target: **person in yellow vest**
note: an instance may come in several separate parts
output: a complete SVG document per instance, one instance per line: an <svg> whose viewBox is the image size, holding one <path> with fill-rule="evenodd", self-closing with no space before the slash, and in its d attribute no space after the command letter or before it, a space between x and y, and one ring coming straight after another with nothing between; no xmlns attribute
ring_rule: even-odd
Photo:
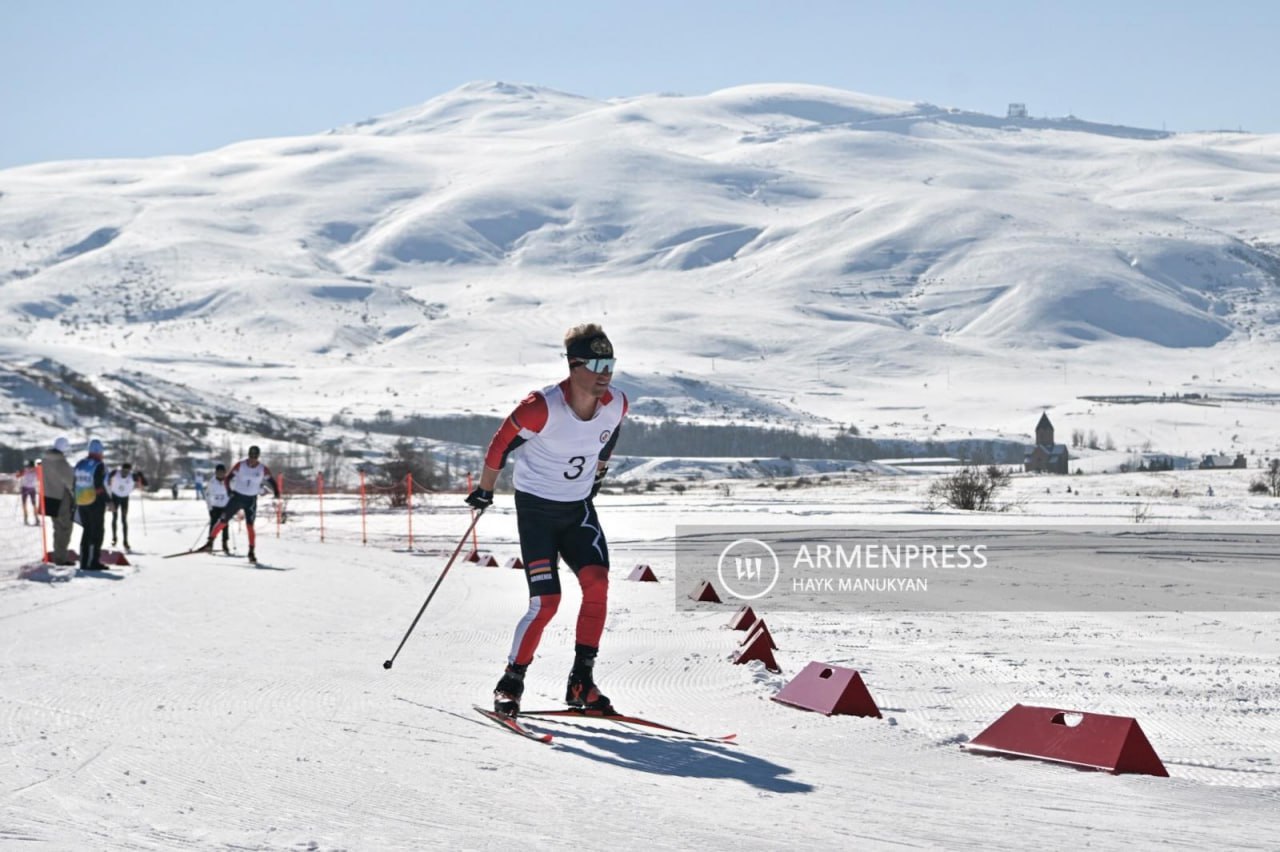
<svg viewBox="0 0 1280 852"><path fill-rule="evenodd" d="M105 514L108 501L106 486L106 467L103 461L103 444L98 438L89 441L86 457L76 464L73 472L75 500L78 518L82 528L80 544L80 570L109 570L101 561L101 551L105 528Z"/></svg>

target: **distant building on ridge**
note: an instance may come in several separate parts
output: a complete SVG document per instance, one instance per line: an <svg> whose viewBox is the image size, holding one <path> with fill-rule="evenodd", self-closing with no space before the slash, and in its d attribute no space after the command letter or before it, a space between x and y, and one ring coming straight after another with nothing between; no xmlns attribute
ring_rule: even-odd
<svg viewBox="0 0 1280 852"><path fill-rule="evenodd" d="M1008 104L1007 118L1014 119L1024 119L1028 117L1027 107L1025 103L1018 103L1012 102Z"/></svg>
<svg viewBox="0 0 1280 852"><path fill-rule="evenodd" d="M1028 472L1038 472L1060 474L1068 474L1069 454L1066 444L1054 444L1054 428L1046 413L1043 413L1035 429L1035 444L1024 458L1024 470Z"/></svg>
<svg viewBox="0 0 1280 852"><path fill-rule="evenodd" d="M1217 454L1205 455L1199 465L1199 469L1238 469L1247 468L1247 460L1243 453L1239 453L1233 458L1228 455L1221 455Z"/></svg>

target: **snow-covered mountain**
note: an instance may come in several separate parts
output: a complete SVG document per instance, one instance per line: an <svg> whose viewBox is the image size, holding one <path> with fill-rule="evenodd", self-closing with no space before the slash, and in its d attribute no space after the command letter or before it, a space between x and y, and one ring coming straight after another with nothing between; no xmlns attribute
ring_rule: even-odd
<svg viewBox="0 0 1280 852"><path fill-rule="evenodd" d="M1147 443L1184 452L1276 449L1273 402L1280 393L1280 137L1219 132L1178 135L1064 119L1002 118L806 85L752 85L695 97L660 95L600 101L532 86L476 82L414 107L312 136L248 141L194 156L48 163L0 172L0 444L37 445L63 429L97 430L119 413L68 409L54 416L30 376L72 371L119 401L122 384L169 413L174 426L205 421L211 433L255 433L254 420L291 420L317 440L333 415L496 413L560 373L558 340L568 325L602 321L620 351L619 383L637 399L639 413L800 424L853 423L869 434L946 437L1027 434L1044 407L1061 426L1110 433L1121 447ZM1223 407L1106 406L1081 395L1211 393ZM220 415L259 410L239 424Z"/></svg>

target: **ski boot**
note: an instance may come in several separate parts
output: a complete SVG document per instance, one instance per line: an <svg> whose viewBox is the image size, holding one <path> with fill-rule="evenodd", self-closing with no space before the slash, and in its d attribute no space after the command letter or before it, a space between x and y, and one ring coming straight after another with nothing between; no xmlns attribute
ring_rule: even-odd
<svg viewBox="0 0 1280 852"><path fill-rule="evenodd" d="M213 550L213 539L209 538L204 544L192 551L194 553L211 553Z"/></svg>
<svg viewBox="0 0 1280 852"><path fill-rule="evenodd" d="M518 715L520 702L524 687L524 676L527 669L527 664L513 664L507 666L502 677L497 684L494 690L494 712L503 715L513 717Z"/></svg>
<svg viewBox="0 0 1280 852"><path fill-rule="evenodd" d="M248 550L247 558L250 563L257 564L258 560L257 560L254 548L251 546Z"/></svg>
<svg viewBox="0 0 1280 852"><path fill-rule="evenodd" d="M222 546L222 552L227 555L231 554L227 541L223 541Z"/></svg>
<svg viewBox="0 0 1280 852"><path fill-rule="evenodd" d="M593 670L597 649L578 644L575 648L575 661L568 679L565 702L572 708L606 715L615 713L609 698L600 692L593 680Z"/></svg>

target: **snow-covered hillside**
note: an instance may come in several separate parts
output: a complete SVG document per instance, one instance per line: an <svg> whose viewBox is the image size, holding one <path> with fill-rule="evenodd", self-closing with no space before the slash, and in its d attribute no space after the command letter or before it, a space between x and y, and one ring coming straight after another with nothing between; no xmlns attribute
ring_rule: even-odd
<svg viewBox="0 0 1280 852"><path fill-rule="evenodd" d="M1119 445L1185 452L1273 451L1280 286L1280 138L1231 133L1171 134L1064 119L1006 119L804 85L752 85L695 97L656 95L603 102L531 86L476 82L412 108L311 136L249 141L191 157L49 163L0 171L0 432L11 447L37 446L65 426L88 432L106 421L81 411L51 425L12 371L65 368L90 378L139 374L158 398L188 388L179 421L214 420L201 401L233 398L278 418L311 419L317 439L333 414L501 412L527 391L557 378L558 341L567 325L602 320L621 354L619 384L671 415L857 425L869 434L918 438L1027 435L1042 409L1053 409L1060 428L1112 434ZM1080 403L1079 395L1179 392L1225 397L1225 407L1196 409ZM718 407L702 412L675 378L695 379Z"/></svg>

